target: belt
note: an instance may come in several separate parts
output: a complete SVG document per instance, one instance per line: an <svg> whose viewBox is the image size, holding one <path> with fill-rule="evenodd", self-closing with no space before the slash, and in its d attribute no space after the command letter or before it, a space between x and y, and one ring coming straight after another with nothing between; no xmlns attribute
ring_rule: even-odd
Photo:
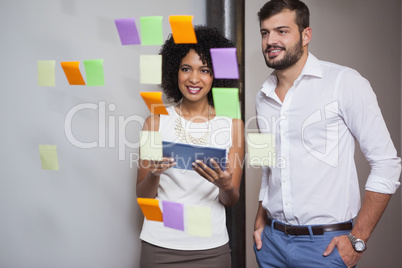
<svg viewBox="0 0 402 268"><path fill-rule="evenodd" d="M326 225L319 225L311 226L312 231L313 235L322 235L326 232L338 231L351 230L353 226L351 222L347 222L345 223L334 224ZM310 235L310 232L308 227L304 226L286 225L275 221L273 225L273 228L282 232L289 235ZM271 226L272 225L272 221L271 219L267 219L267 225Z"/></svg>

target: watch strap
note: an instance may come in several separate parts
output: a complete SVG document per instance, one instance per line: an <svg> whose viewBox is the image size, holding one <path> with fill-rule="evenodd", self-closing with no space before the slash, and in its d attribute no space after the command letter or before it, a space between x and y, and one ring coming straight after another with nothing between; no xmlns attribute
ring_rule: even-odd
<svg viewBox="0 0 402 268"><path fill-rule="evenodd" d="M351 242L353 247L355 251L360 252L362 252L366 250L367 248L366 243L361 239L356 238L353 234L349 233L347 236L350 241ZM356 245L357 242L359 242L363 244L364 248L362 250L357 248Z"/></svg>

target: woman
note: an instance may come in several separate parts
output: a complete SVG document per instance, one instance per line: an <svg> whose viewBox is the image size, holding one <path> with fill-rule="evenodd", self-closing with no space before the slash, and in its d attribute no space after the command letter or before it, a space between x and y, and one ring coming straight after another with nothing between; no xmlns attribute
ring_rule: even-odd
<svg viewBox="0 0 402 268"><path fill-rule="evenodd" d="M190 170L171 168L176 164L173 159L165 158L161 161L149 161L143 160L138 170L137 183L137 197L154 198L190 205L207 206L211 208L212 230L212 237L189 236L185 231L164 227L162 222L149 221L145 219L140 237L142 241L142 248L140 264L140 268L153 267L205 267L231 267L230 252L224 207L233 205L238 201L244 151L243 121L216 115L211 92L212 87L234 87L238 84L236 80L214 79L210 52L210 48L233 47L233 43L226 39L214 28L199 26L195 28L198 44L175 44L173 38L169 38L162 47L160 53L162 57L162 90L177 105L167 108L169 115L152 115L148 117L142 130L161 132L162 140L173 142L227 149L227 162L225 171L222 171L217 163L212 160L213 170L204 163L197 160Z"/></svg>

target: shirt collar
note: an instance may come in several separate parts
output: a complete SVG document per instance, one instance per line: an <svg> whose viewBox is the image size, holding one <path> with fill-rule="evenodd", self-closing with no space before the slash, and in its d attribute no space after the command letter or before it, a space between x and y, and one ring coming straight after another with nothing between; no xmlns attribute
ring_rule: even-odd
<svg viewBox="0 0 402 268"><path fill-rule="evenodd" d="M310 76L314 76L320 78L324 77L323 76L322 74L320 61L316 58L313 54L309 53L308 56L306 63L301 73L300 77L309 75Z"/></svg>
<svg viewBox="0 0 402 268"><path fill-rule="evenodd" d="M309 52L307 60L305 66L304 66L300 75L296 81L303 77L304 76L313 76L318 78L322 78L322 72L320 62L314 55ZM275 74L275 71L273 71L268 78L264 83L261 88L261 91L267 95L269 97L273 97L274 91L276 87L277 83L277 78Z"/></svg>

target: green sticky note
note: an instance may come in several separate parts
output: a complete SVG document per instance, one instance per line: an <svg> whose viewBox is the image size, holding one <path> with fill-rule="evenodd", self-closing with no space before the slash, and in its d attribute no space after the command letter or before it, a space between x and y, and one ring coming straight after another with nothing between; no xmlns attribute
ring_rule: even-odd
<svg viewBox="0 0 402 268"><path fill-rule="evenodd" d="M46 61L37 61L38 82L38 86L55 86L55 61L53 60L48 60Z"/></svg>
<svg viewBox="0 0 402 268"><path fill-rule="evenodd" d="M221 116L226 116L230 117L234 119L241 119L240 112L240 108L238 92L239 92L238 88L212 88L213 99L216 112L216 115Z"/></svg>
<svg viewBox="0 0 402 268"><path fill-rule="evenodd" d="M160 55L140 55L140 83L143 84L161 84L162 70L162 56Z"/></svg>
<svg viewBox="0 0 402 268"><path fill-rule="evenodd" d="M147 160L161 161L163 156L163 152L162 141L161 137L160 132L156 131L141 131L140 134L140 159Z"/></svg>
<svg viewBox="0 0 402 268"><path fill-rule="evenodd" d="M271 167L275 166L276 161L275 144L275 135L267 133L247 133L247 148L248 152L247 156L249 164L254 167L258 167L265 166Z"/></svg>
<svg viewBox="0 0 402 268"><path fill-rule="evenodd" d="M57 146L53 145L39 145L40 160L41 160L42 169L51 170L59 170L58 158L57 153Z"/></svg>
<svg viewBox="0 0 402 268"><path fill-rule="evenodd" d="M211 208L209 207L195 206L188 206L187 210L188 235L192 236L212 237L212 227L211 212Z"/></svg>
<svg viewBox="0 0 402 268"><path fill-rule="evenodd" d="M103 59L95 59L93 60L84 60L84 64L86 76L87 86L103 86L105 85L104 80Z"/></svg>
<svg viewBox="0 0 402 268"><path fill-rule="evenodd" d="M162 45L164 40L163 41L163 36L162 21L163 17L161 16L149 16L147 17L140 17L141 39L142 45Z"/></svg>

